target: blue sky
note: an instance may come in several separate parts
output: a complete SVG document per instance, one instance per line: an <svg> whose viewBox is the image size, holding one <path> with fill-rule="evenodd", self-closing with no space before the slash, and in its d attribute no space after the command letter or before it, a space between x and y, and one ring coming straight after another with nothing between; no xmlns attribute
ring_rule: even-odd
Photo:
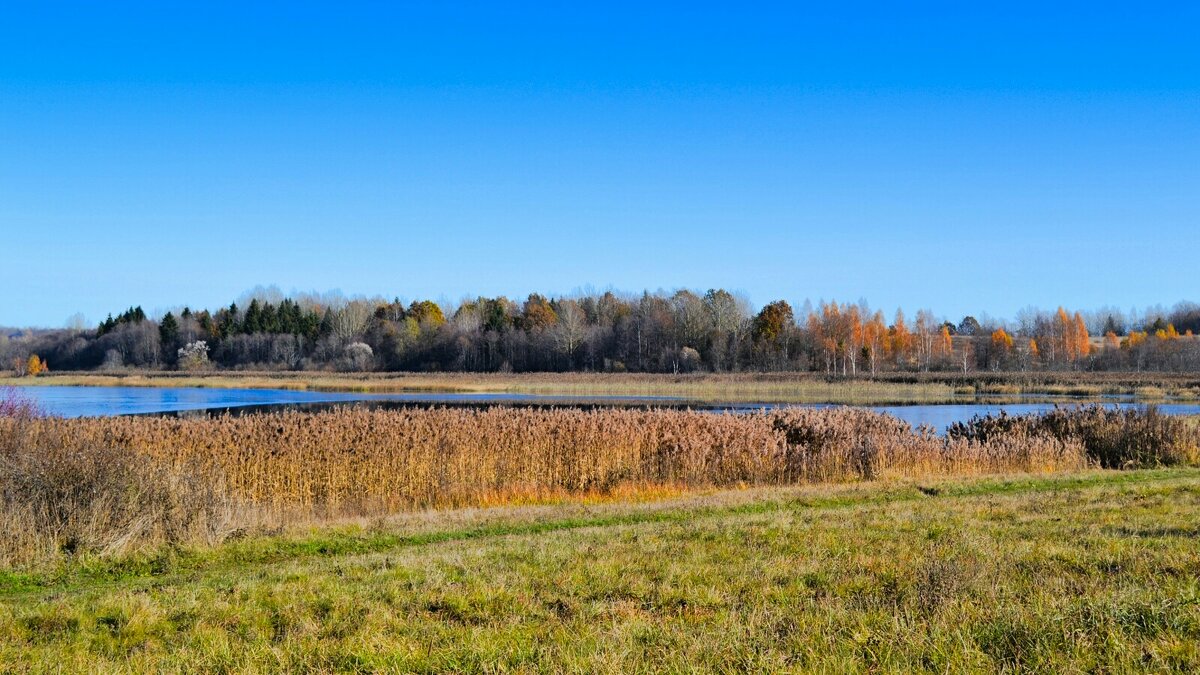
<svg viewBox="0 0 1200 675"><path fill-rule="evenodd" d="M59 325L76 310L96 321L123 307L218 306L258 283L293 289L456 299L466 294L568 293L585 286L626 290L724 287L745 292L753 301L863 298L885 309L929 307L950 319L977 312L1009 317L1023 306L1122 307L1200 298L1200 5L1190 4L1016 3L831 3L816 5L599 4L301 3L245 3L4 3L0 8L0 325Z"/></svg>

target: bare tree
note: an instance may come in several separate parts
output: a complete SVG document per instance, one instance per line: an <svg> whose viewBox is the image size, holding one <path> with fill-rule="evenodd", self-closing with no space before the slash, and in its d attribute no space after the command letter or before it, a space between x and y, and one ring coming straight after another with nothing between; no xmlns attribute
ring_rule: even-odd
<svg viewBox="0 0 1200 675"><path fill-rule="evenodd" d="M555 343L559 351L571 358L585 338L587 326L586 321L586 316L575 300L564 300L559 303L558 321L554 328Z"/></svg>
<svg viewBox="0 0 1200 675"><path fill-rule="evenodd" d="M349 302L344 306L334 311L333 316L333 335L344 344L352 342L361 337L373 315L374 310L372 304L363 300L354 300Z"/></svg>

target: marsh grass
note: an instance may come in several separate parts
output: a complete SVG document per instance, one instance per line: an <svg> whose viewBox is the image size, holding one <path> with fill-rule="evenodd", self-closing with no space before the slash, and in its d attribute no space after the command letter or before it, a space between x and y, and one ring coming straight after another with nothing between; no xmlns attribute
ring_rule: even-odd
<svg viewBox="0 0 1200 675"><path fill-rule="evenodd" d="M127 417L35 420L27 425L28 443L37 448L47 439L73 447L121 447L155 461L185 464L221 477L232 498L259 508L283 512L298 509L322 515L386 513L405 509L523 503L749 485L781 485L803 482L835 482L929 475L972 475L1003 472L1077 469L1087 465L1081 447L1068 440L1032 436L1017 428L1001 439L949 441L882 414L850 408L723 414L672 410L461 408L376 410L349 407L316 413L289 412L208 418Z"/></svg>
<svg viewBox="0 0 1200 675"><path fill-rule="evenodd" d="M1200 432L1193 419L1160 414L1153 405L1143 409L1112 409L1095 405L1075 408L1058 408L1046 414L1014 416L978 416L967 422L954 423L947 431L949 439L985 442L998 438L1009 438L1015 432L1035 437L1048 437L1076 440L1081 444L1090 460L1105 468L1126 468L1200 463Z"/></svg>
<svg viewBox="0 0 1200 675"><path fill-rule="evenodd" d="M220 476L184 462L168 462L119 448L42 441L35 443L14 440L9 436L0 451L0 519L5 525L0 531L0 567L10 567L79 554L122 555L134 550L169 545L219 543L228 533L234 516Z"/></svg>
<svg viewBox="0 0 1200 675"><path fill-rule="evenodd" d="M941 437L886 415L853 408L777 410L743 414L647 409L414 408L382 411L348 406L314 414L294 411L209 418L127 417L64 419L40 417L0 419L0 508L8 525L0 561L20 566L82 553L105 555L131 550L214 542L233 533L256 533L286 526L420 510L553 503L651 500L714 489L1081 470L1094 465L1122 468L1195 462L1195 427L1145 412L1115 418L1088 411L1062 411L1045 423L1007 418Z"/></svg>

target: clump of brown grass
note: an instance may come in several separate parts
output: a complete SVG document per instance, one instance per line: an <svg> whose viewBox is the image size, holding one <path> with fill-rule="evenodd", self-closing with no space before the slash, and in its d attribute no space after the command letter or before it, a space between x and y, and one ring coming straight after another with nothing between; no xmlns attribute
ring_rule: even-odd
<svg viewBox="0 0 1200 675"><path fill-rule="evenodd" d="M94 444L59 434L56 420L39 417L33 408L17 407L13 413L0 418L0 523L0 565L11 566L67 555L89 553L110 554L164 544L205 543L222 538L232 514L221 476L189 463L150 457L126 447Z"/></svg>
<svg viewBox="0 0 1200 675"><path fill-rule="evenodd" d="M1021 435L1033 438L1051 438L1081 444L1090 460L1105 468L1131 468L1200 463L1200 429L1185 418L1161 414L1154 405L1141 409L1117 409L1094 405L1081 407L1057 408L1049 413L1038 415L1011 416L1005 415L976 417L968 422L954 424L948 430L948 438L953 441L964 440L986 443Z"/></svg>
<svg viewBox="0 0 1200 675"><path fill-rule="evenodd" d="M6 525L0 532L0 562L11 565L66 554L88 553L111 554L164 544L209 543L222 539L232 514L216 477L159 461L150 461L134 452L122 449L41 445L0 457L0 516Z"/></svg>
<svg viewBox="0 0 1200 675"><path fill-rule="evenodd" d="M738 486L1080 468L1087 463L1079 445L1021 433L984 441L938 438L928 428L915 431L893 417L851 408L730 414L664 410L497 409L430 409L374 410L348 408L318 413L285 412L235 417L188 419L149 417L35 421L34 434L57 434L75 447L120 447L157 461L183 464L221 478L232 497L258 509L318 517L383 513L419 508L522 503Z"/></svg>

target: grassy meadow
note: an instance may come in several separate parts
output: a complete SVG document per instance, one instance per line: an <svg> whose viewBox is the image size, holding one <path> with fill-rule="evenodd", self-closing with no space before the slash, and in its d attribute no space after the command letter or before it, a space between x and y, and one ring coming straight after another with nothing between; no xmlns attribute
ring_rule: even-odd
<svg viewBox="0 0 1200 675"><path fill-rule="evenodd" d="M1200 425L1152 410L1062 409L1043 416L986 418L955 426L942 436L860 408L794 409L738 414L655 409L357 408L213 417L51 418L13 397L0 421L0 671L21 672L886 672L987 670L1188 672L1200 665Z"/></svg>
<svg viewBox="0 0 1200 675"><path fill-rule="evenodd" d="M415 513L269 537L248 538L205 549L176 549L0 578L0 660L12 671L397 672L915 672L1010 671L1068 672L1193 672L1200 667L1200 473L1194 468L1027 477L910 481L711 492L649 503L570 504Z"/></svg>

